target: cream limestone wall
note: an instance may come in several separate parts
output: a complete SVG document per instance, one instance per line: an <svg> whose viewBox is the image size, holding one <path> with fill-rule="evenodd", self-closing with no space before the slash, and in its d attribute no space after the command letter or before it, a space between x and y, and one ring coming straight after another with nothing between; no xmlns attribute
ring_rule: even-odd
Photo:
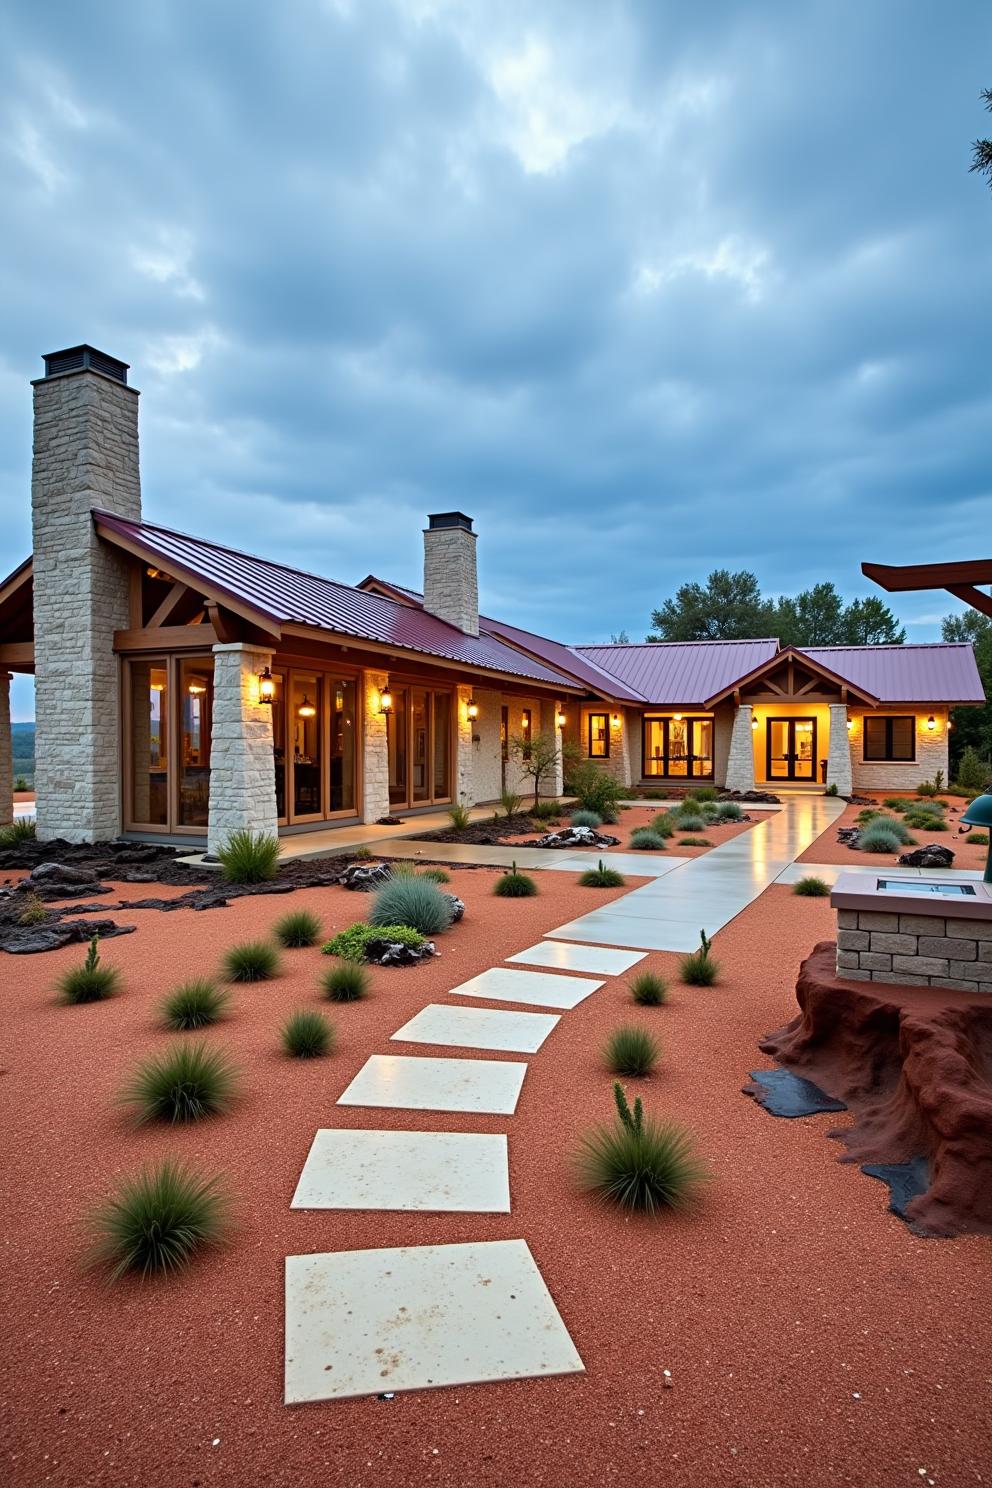
<svg viewBox="0 0 992 1488"><path fill-rule="evenodd" d="M445 528L431 528L424 531L424 609L471 635L479 635L479 612L476 555L476 534L461 526Z"/></svg>
<svg viewBox="0 0 992 1488"><path fill-rule="evenodd" d="M523 709L530 708L532 718L531 731L535 734L542 730L542 713L540 701L536 698L505 695L501 701L501 705L507 705L509 712L509 738L523 737L524 731L521 725ZM533 779L521 772L519 759L511 753L506 765L506 785L508 789L524 797L533 797ZM550 794L550 786L544 786L541 794ZM500 754L497 745L497 759Z"/></svg>
<svg viewBox="0 0 992 1488"><path fill-rule="evenodd" d="M745 704L735 707L732 722L726 779L726 788L735 791L745 791L755 788L754 734L751 706Z"/></svg>
<svg viewBox="0 0 992 1488"><path fill-rule="evenodd" d="M502 789L502 779L500 745L500 711L502 704L501 694L495 691L476 689L473 694L479 713L472 725L472 765L470 799L472 804L485 804L498 802Z"/></svg>
<svg viewBox="0 0 992 1488"><path fill-rule="evenodd" d="M474 696L472 686L459 685L455 691L455 710L456 738L454 766L453 795L456 802L471 806L475 800L475 762L473 748L473 723L468 714L469 700Z"/></svg>
<svg viewBox="0 0 992 1488"><path fill-rule="evenodd" d="M364 823L372 823L389 814L389 772L386 716L380 712L380 698L389 681L386 672L366 671L364 675L363 697L364 701L362 731L363 754L362 769L362 805L361 818Z"/></svg>
<svg viewBox="0 0 992 1488"><path fill-rule="evenodd" d="M5 671L0 670L0 826L9 825L13 820L13 765L9 694L11 675Z"/></svg>
<svg viewBox="0 0 992 1488"><path fill-rule="evenodd" d="M256 833L277 834L272 718L272 708L258 701L258 674L272 662L273 651L240 643L214 645L214 689L211 746L208 831L208 851L215 854L237 830L246 829Z"/></svg>
<svg viewBox="0 0 992 1488"><path fill-rule="evenodd" d="M937 770L943 770L945 785L948 777L948 716L946 707L918 707L907 706L872 710L850 708L851 725L850 736L853 787L856 793L868 793L880 790L901 792L914 790L921 781L933 778ZM863 757L864 717L867 712L897 716L913 715L916 720L916 761L908 763L882 762L866 762ZM926 726L931 713L936 724L932 732Z"/></svg>
<svg viewBox="0 0 992 1488"><path fill-rule="evenodd" d="M714 784L721 786L726 784L735 709L731 703L718 706L714 711L713 747L714 753Z"/></svg>

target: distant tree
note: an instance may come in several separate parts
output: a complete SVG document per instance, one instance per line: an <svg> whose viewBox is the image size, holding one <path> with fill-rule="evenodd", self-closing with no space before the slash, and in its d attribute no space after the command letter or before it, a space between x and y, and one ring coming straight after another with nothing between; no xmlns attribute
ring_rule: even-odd
<svg viewBox="0 0 992 1488"><path fill-rule="evenodd" d="M776 633L784 645L813 646L825 646L843 644L846 639L844 602L833 583L828 581L820 583L792 598L784 596L780 598L776 607Z"/></svg>
<svg viewBox="0 0 992 1488"><path fill-rule="evenodd" d="M561 752L559 741L556 732L536 732L529 737L517 736L509 738L508 745L510 754L516 761L520 772L533 781L535 808L539 803L541 783L553 775Z"/></svg>
<svg viewBox="0 0 992 1488"><path fill-rule="evenodd" d="M973 159L970 169L986 176L990 188L992 188L992 139L979 139L974 142L973 149ZM992 89L983 89L981 95L987 109L992 113Z"/></svg>
<svg viewBox="0 0 992 1488"><path fill-rule="evenodd" d="M967 642L973 645L978 668L988 699L983 707L960 707L952 710L951 717L954 726L950 738L950 772L953 779L959 761L969 745L985 761L992 759L992 619L975 610L969 610L964 613L946 616L941 621L942 640L950 642Z"/></svg>
<svg viewBox="0 0 992 1488"><path fill-rule="evenodd" d="M629 635L625 629L621 629L620 631L611 635L611 644L617 645L630 643L630 639Z"/></svg>
<svg viewBox="0 0 992 1488"><path fill-rule="evenodd" d="M869 596L864 599L855 599L845 608L843 624L844 635L841 643L850 645L903 644L906 639L906 631L899 623L892 611L876 596Z"/></svg>
<svg viewBox="0 0 992 1488"><path fill-rule="evenodd" d="M697 583L685 583L651 615L652 632L645 638L650 642L708 640L715 639L745 639L773 634L776 605L762 596L756 576L748 571L733 572L719 568L710 574L704 587Z"/></svg>

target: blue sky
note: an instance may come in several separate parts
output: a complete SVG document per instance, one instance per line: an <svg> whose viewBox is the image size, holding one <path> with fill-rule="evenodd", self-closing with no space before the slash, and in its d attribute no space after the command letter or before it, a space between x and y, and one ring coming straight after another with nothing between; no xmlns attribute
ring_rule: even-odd
<svg viewBox="0 0 992 1488"><path fill-rule="evenodd" d="M714 0L702 7L657 0L288 0L277 6L246 0L7 1L0 63L3 333L0 348L0 569L9 570L29 551L30 388L44 352L85 339L131 363L140 390L145 514L350 581L373 571L417 584L424 514L457 506L477 519L483 601L490 612L574 642L646 634L651 609L680 583L718 566L751 567L774 593L831 577L846 595L868 592L859 563L975 556L992 517L990 348L992 192L968 170L971 141L991 124L978 95L992 80L992 11L985 0L906 4L904 0ZM925 594L896 601L911 639L930 639L952 600ZM16 708L30 717L30 691L19 683Z"/></svg>

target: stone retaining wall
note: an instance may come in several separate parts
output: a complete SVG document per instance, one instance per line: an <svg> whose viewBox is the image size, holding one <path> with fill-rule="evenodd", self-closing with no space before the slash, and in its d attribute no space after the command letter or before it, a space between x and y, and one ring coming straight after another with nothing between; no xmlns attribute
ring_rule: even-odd
<svg viewBox="0 0 992 1488"><path fill-rule="evenodd" d="M910 986L927 986L992 994L992 922L931 915L880 912L839 909L836 967L840 977Z"/></svg>

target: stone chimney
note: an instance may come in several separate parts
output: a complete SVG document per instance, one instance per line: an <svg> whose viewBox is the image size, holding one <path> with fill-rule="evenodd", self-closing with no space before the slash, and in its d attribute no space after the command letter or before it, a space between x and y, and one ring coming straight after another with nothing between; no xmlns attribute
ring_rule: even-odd
<svg viewBox="0 0 992 1488"><path fill-rule="evenodd" d="M77 842L113 838L121 829L120 710L119 665L113 649L113 631L129 627L128 572L124 556L96 537L91 512L97 507L130 520L141 520L136 390L127 386L127 365L85 345L45 356L45 376L34 382L34 434L32 490L35 657L37 826L39 839L61 837Z"/></svg>
<svg viewBox="0 0 992 1488"><path fill-rule="evenodd" d="M477 536L472 527L472 520L459 511L428 515L428 528L424 530L424 608L469 635L477 636L479 632L479 614L476 545Z"/></svg>

